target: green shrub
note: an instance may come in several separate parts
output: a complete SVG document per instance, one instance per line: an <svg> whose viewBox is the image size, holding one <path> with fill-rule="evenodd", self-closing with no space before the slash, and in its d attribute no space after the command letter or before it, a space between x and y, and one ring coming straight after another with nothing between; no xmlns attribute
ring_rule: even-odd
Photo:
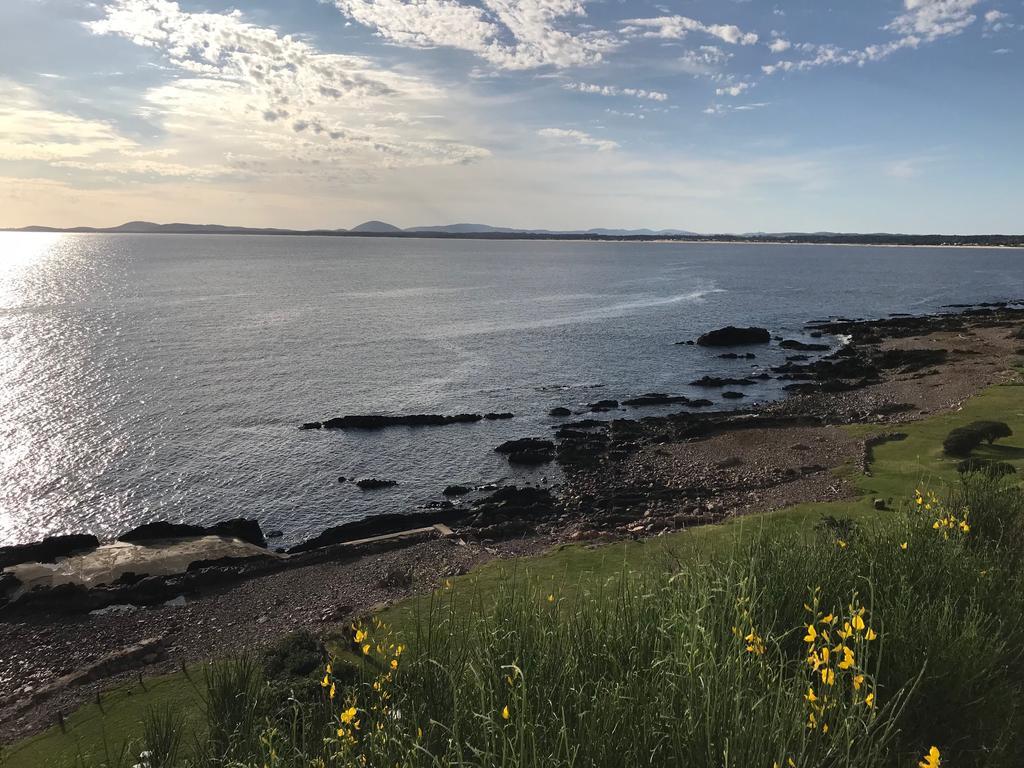
<svg viewBox="0 0 1024 768"><path fill-rule="evenodd" d="M1016 468L1009 463L990 459L978 458L971 458L958 462L957 471L962 474L973 473L983 473L994 478L1016 473Z"/></svg>
<svg viewBox="0 0 1024 768"><path fill-rule="evenodd" d="M1009 426L1005 422L991 421L975 421L968 425L966 429L972 430L979 434L985 441L991 444L997 439L1009 437L1013 434Z"/></svg>
<svg viewBox="0 0 1024 768"><path fill-rule="evenodd" d="M285 635L264 650L261 657L264 676L268 679L284 679L308 676L321 667L326 657L326 652L322 643L308 631L297 631Z"/></svg>
<svg viewBox="0 0 1024 768"><path fill-rule="evenodd" d="M972 451L982 443L984 438L976 431L963 426L952 430L947 436L943 442L943 449L945 454L955 457L968 457Z"/></svg>

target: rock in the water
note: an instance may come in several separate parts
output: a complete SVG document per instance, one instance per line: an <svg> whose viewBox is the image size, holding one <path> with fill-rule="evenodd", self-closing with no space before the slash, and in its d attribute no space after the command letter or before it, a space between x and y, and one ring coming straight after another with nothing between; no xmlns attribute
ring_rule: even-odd
<svg viewBox="0 0 1024 768"><path fill-rule="evenodd" d="M442 495L450 497L457 496L461 496L470 493L473 489L469 487L461 485L449 485L444 490Z"/></svg>
<svg viewBox="0 0 1024 768"><path fill-rule="evenodd" d="M612 399L604 399L594 403L590 403L588 407L594 412L602 412L619 408L619 401Z"/></svg>
<svg viewBox="0 0 1024 768"><path fill-rule="evenodd" d="M743 386L755 384L755 381L749 378L714 377L706 375L700 379L689 382L691 386L704 387L720 387L732 385L738 385Z"/></svg>
<svg viewBox="0 0 1024 768"><path fill-rule="evenodd" d="M728 399L738 399L743 398L747 395L741 392L731 391L727 391L722 393L722 397Z"/></svg>
<svg viewBox="0 0 1024 768"><path fill-rule="evenodd" d="M192 538L204 536L222 536L235 538L263 548L268 546L258 521L241 518L236 518L219 522L207 527L197 525L159 521L143 524L120 535L117 540L125 542L136 543L163 539Z"/></svg>
<svg viewBox="0 0 1024 768"><path fill-rule="evenodd" d="M0 547L0 569L10 566L30 562L53 562L58 558L84 551L94 549L100 545L97 539L94 535L77 534L48 537L41 541L27 544Z"/></svg>
<svg viewBox="0 0 1024 768"><path fill-rule="evenodd" d="M549 410L549 415L553 417L567 417L571 415L571 410L567 408L563 407L556 407Z"/></svg>
<svg viewBox="0 0 1024 768"><path fill-rule="evenodd" d="M634 407L674 404L690 404L690 399L684 396L676 396L659 393L647 393L632 399L624 400L621 404Z"/></svg>
<svg viewBox="0 0 1024 768"><path fill-rule="evenodd" d="M730 352L732 353L724 353L717 356L721 359L735 360L740 359L755 359L756 355L753 353L742 353L744 354Z"/></svg>
<svg viewBox="0 0 1024 768"><path fill-rule="evenodd" d="M789 350L808 351L827 351L831 348L828 345L819 343L807 343L791 339L786 339L779 343L780 348Z"/></svg>
<svg viewBox="0 0 1024 768"><path fill-rule="evenodd" d="M508 441L498 446L494 451L507 455L509 463L530 465L546 463L554 459L555 446L552 441L534 438L523 438Z"/></svg>
<svg viewBox="0 0 1024 768"><path fill-rule="evenodd" d="M368 478L357 481L356 484L361 490L372 490L385 488L397 485L397 481L374 478Z"/></svg>
<svg viewBox="0 0 1024 768"><path fill-rule="evenodd" d="M480 414L465 414L451 415L425 414L417 414L397 416L375 415L353 415L333 418L320 423L323 429L351 429L372 430L395 426L439 426L462 423L472 423L480 421L485 417Z"/></svg>
<svg viewBox="0 0 1024 768"><path fill-rule="evenodd" d="M484 419L489 420L506 420L514 418L514 414L510 412L489 412L484 415Z"/></svg>
<svg viewBox="0 0 1024 768"><path fill-rule="evenodd" d="M700 346L710 347L737 346L768 343L771 337L767 329L759 327L743 327L727 326L727 327L711 331L701 335L695 343Z"/></svg>

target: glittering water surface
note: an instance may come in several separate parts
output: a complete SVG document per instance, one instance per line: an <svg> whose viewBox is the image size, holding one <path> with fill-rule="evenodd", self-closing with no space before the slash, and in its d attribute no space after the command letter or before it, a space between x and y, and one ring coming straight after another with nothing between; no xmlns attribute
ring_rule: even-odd
<svg viewBox="0 0 1024 768"><path fill-rule="evenodd" d="M752 361L722 361L716 352L673 344L725 323L761 324L791 336L810 318L932 311L944 304L1024 296L1024 271L1018 251L739 245L518 242L281 237L0 234L0 543L29 541L50 533L88 531L106 536L151 519L205 522L232 516L254 517L292 542L339 522L385 511L407 511L434 499L447 484L536 479L552 470L516 471L491 449L504 439L548 433L550 408L655 391L703 396L685 383L704 374L748 373ZM296 430L303 421L353 413L447 413L515 411L514 421L365 433ZM366 494L337 476L395 478L394 488ZM757 399L778 396L778 384L768 383L750 391ZM758 351L757 365L776 364L783 352Z"/></svg>

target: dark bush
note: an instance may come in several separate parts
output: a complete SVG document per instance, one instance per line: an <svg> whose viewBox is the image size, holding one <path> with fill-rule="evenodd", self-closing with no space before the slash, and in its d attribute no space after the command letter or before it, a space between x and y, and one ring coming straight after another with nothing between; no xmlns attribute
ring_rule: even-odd
<svg viewBox="0 0 1024 768"><path fill-rule="evenodd" d="M997 439L1004 438L1012 436L1012 431L1006 423L995 421L977 421L967 425L966 429L971 429L977 432L986 441L991 444Z"/></svg>
<svg viewBox="0 0 1024 768"><path fill-rule="evenodd" d="M297 631L285 635L262 652L262 664L265 677L269 680L303 677L309 675L320 667L326 659L325 649L320 641L308 631Z"/></svg>
<svg viewBox="0 0 1024 768"><path fill-rule="evenodd" d="M966 457L970 455L971 451L983 442L991 444L997 439L1012 436L1012 431L1006 423L995 421L977 421L951 431L944 441L943 445L944 451L947 455L959 457Z"/></svg>
<svg viewBox="0 0 1024 768"><path fill-rule="evenodd" d="M1016 473L1016 468L1012 465L1006 462L980 458L971 458L961 461L957 465L957 471L962 474L980 472L994 478Z"/></svg>
<svg viewBox="0 0 1024 768"><path fill-rule="evenodd" d="M977 431L969 429L965 427L961 427L953 430L948 434L943 443L943 449L945 454L956 457L965 457L969 456L972 450L977 447L983 442L983 438Z"/></svg>

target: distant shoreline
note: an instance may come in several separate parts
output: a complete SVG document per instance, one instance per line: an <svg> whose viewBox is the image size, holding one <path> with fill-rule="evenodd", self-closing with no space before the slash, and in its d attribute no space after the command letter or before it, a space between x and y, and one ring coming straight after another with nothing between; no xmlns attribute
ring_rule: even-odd
<svg viewBox="0 0 1024 768"><path fill-rule="evenodd" d="M32 227L16 228L1 228L0 232L56 234L151 235L217 235L250 236L342 237L508 241L617 242L652 243L688 243L766 245L826 245L894 247L986 248L991 249L1024 248L1024 235L913 235L891 234L798 234L743 236L721 235L618 235L575 233L509 232L453 232L419 231L383 232L340 230L295 230L196 225L153 225L153 229L99 228L82 227L66 228Z"/></svg>

